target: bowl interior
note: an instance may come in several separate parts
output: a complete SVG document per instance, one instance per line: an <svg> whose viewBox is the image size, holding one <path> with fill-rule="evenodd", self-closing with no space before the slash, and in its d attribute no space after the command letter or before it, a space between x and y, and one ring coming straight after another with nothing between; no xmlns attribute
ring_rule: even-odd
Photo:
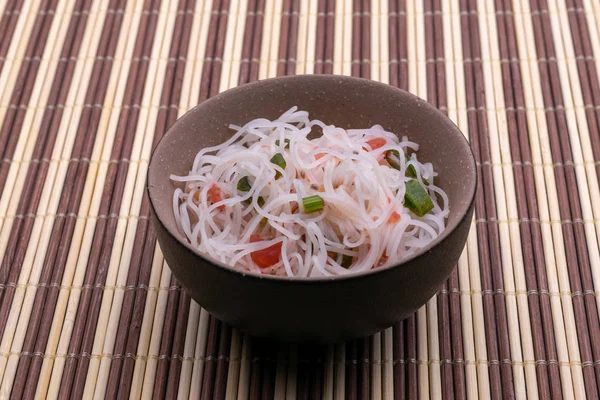
<svg viewBox="0 0 600 400"><path fill-rule="evenodd" d="M419 160L431 162L438 173L436 184L445 190L449 198L450 213L444 233L420 253L425 252L448 235L457 225L467 211L475 193L476 181L476 170L473 156L467 141L455 125L440 112L425 101L413 95L390 86L362 79L345 77L312 75L269 79L238 87L222 93L204 102L187 113L172 126L159 143L153 154L149 168L148 185L150 199L158 218L171 234L191 249L186 239L177 230L172 210L172 198L174 186L168 177L172 174L187 174L196 154L201 148L219 144L232 136L233 131L228 128L229 124L242 125L255 118L274 119L293 106L308 111L310 119L320 119L325 123L347 128L365 128L377 124L400 136L406 136L420 145L418 153Z"/></svg>

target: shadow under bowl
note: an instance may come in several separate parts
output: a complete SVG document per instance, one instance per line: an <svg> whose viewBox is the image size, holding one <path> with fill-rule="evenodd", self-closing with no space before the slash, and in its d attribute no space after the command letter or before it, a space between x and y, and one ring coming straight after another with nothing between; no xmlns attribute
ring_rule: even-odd
<svg viewBox="0 0 600 400"><path fill-rule="evenodd" d="M162 252L175 277L194 300L217 318L249 334L293 341L335 342L373 334L407 317L430 299L453 270L464 247L470 226L477 180L475 161L468 143L457 127L439 111L425 101L411 94L391 86L363 79L337 76L309 75L274 78L245 85L224 92L198 105L179 119L168 131L157 146L150 161L147 186L152 212L152 218ZM448 195L450 212L445 231L432 243L417 254L393 266L342 277L324 278L292 278L244 273L209 258L193 248L177 229L172 209L172 198L175 187L169 178L171 174L187 175L197 151L205 147L220 144L233 135L228 124L242 125L255 118L274 119L293 106L308 111L311 118L345 128L365 128L378 124L419 144L418 159L431 162L438 173L436 182Z"/></svg>

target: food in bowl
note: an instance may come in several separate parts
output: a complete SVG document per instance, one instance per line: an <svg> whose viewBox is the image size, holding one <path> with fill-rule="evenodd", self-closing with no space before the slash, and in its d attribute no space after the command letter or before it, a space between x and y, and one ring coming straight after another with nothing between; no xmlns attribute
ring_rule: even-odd
<svg viewBox="0 0 600 400"><path fill-rule="evenodd" d="M184 176L171 175L171 180L178 185L173 194L173 210L177 226L193 247L216 260L243 271L293 277L319 277L345 275L395 264L419 251L437 238L444 229L449 210L447 194L434 184L436 174L431 163L417 160L418 144L384 130L379 124L367 129L345 129L309 119L309 114L294 107L272 121L264 118L254 119L242 127L229 125L236 133L222 144L200 150L195 158L190 172Z"/></svg>

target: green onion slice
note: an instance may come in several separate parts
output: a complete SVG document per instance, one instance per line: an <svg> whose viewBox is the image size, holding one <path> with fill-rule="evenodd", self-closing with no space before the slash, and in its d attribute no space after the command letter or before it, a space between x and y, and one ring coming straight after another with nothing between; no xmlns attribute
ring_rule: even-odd
<svg viewBox="0 0 600 400"><path fill-rule="evenodd" d="M343 255L341 265L342 267L347 269L351 266L353 261L353 257L349 255Z"/></svg>
<svg viewBox="0 0 600 400"><path fill-rule="evenodd" d="M419 183L416 179L410 179L406 184L405 200L405 204L409 210L418 216L422 217L426 214L433 209L434 205L430 197L423 187Z"/></svg>
<svg viewBox="0 0 600 400"><path fill-rule="evenodd" d="M252 186L251 185L249 181L248 176L243 176L238 182L237 186L237 190L242 192L246 192L250 191Z"/></svg>
<svg viewBox="0 0 600 400"><path fill-rule="evenodd" d="M270 160L270 162L284 169L286 168L286 162L282 154L280 153L275 153ZM279 179L281 177L281 173L278 171L276 171L275 179Z"/></svg>
<svg viewBox="0 0 600 400"><path fill-rule="evenodd" d="M400 165L399 161L400 157L399 150L391 149L386 152L385 158L388 163L391 167L395 169L400 170ZM409 165L406 170L406 177L416 178L417 174L414 165ZM410 161L410 157L405 156L405 161L408 162Z"/></svg>
<svg viewBox="0 0 600 400"><path fill-rule="evenodd" d="M289 148L290 140L291 139L285 138L284 140L285 146L283 147L287 149ZM280 145L280 140L276 140L275 143L275 145L279 147Z"/></svg>
<svg viewBox="0 0 600 400"><path fill-rule="evenodd" d="M304 197L302 200L304 211L306 213L312 213L320 211L322 211L324 207L324 202L322 198L320 196L316 195L311 195L313 196Z"/></svg>

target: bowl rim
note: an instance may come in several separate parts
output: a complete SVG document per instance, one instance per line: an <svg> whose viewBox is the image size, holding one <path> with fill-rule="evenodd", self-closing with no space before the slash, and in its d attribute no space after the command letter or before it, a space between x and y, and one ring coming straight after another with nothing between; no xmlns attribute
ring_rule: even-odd
<svg viewBox="0 0 600 400"><path fill-rule="evenodd" d="M425 100L405 90L383 83L363 78L335 75L293 75L265 79L240 85L224 91L201 102L179 117L175 122L162 136L152 150L146 176L146 192L148 196L150 208L156 220L167 232L171 236L186 249L213 266L242 277L256 279L293 283L328 283L359 279L366 276L372 276L404 266L417 259L422 257L447 240L452 232L456 230L470 213L470 211L474 204L478 180L478 173L474 154L469 142L457 125L437 108ZM279 276L243 271L208 257L195 248L176 230L170 228L164 223L163 218L171 209L159 212L154 205L154 197L152 193L156 190L151 185L152 166L156 160L155 153L169 138L177 125L184 119L206 104L219 101L222 97L231 95L238 91L245 91L288 81L308 79L307 78L326 81L333 79L372 85L400 92L403 95L421 103L421 106L447 120L456 132L460 134L458 140L462 140L469 154L469 161L472 165L473 179L468 188L470 200L465 204L464 209L457 210L463 215L451 226L448 224L440 236L419 251L397 263L384 268L376 268L351 274L326 277L299 277Z"/></svg>

